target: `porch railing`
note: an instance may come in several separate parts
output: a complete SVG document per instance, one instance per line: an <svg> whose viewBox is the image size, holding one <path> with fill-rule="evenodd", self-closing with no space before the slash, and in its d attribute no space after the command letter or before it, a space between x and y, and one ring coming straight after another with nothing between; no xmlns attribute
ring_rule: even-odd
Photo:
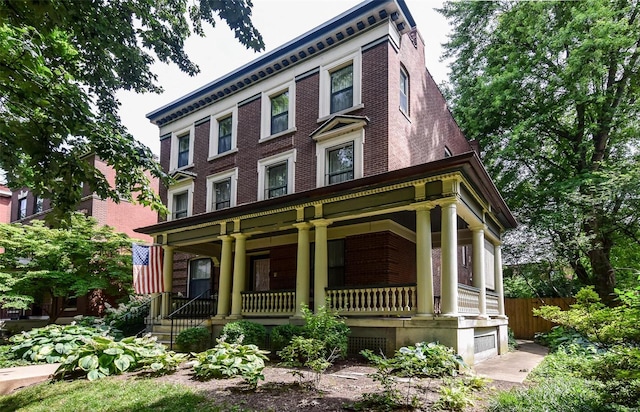
<svg viewBox="0 0 640 412"><path fill-rule="evenodd" d="M487 291L486 294L486 307L487 315L494 316L498 316L499 314L499 302L498 295L492 292Z"/></svg>
<svg viewBox="0 0 640 412"><path fill-rule="evenodd" d="M206 298L212 293L208 290L192 299L184 298L172 298L171 307L179 306L171 313L166 317L171 320L170 339L170 349L173 349L173 342L178 333L185 329L199 326L216 313L217 299L211 298ZM187 303L182 304L186 299Z"/></svg>
<svg viewBox="0 0 640 412"><path fill-rule="evenodd" d="M242 316L268 315L283 316L292 316L295 312L295 291L291 290L276 290L272 291L250 291L242 292Z"/></svg>
<svg viewBox="0 0 640 412"><path fill-rule="evenodd" d="M479 289L469 286L461 284L458 284L458 312L462 314L476 315L480 314L479 307Z"/></svg>
<svg viewBox="0 0 640 412"><path fill-rule="evenodd" d="M416 287L413 283L407 285L399 285L377 286L358 288L327 288L326 293L332 307L342 315L406 315L416 313Z"/></svg>

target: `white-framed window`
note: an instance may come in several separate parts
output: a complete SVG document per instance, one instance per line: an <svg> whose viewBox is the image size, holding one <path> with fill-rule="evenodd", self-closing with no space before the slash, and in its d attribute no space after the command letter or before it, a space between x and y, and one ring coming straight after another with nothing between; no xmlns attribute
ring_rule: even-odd
<svg viewBox="0 0 640 412"><path fill-rule="evenodd" d="M400 71L399 96L400 98L400 110L407 115L409 115L409 94L410 90L409 83L409 78L408 74L405 69L401 66Z"/></svg>
<svg viewBox="0 0 640 412"><path fill-rule="evenodd" d="M358 129L339 136L323 139L319 139L316 144L317 170L316 175L317 179L316 183L317 187L321 187L363 177L363 157L364 129Z"/></svg>
<svg viewBox="0 0 640 412"><path fill-rule="evenodd" d="M359 51L342 58L327 65L321 66L320 71L320 86L319 95L320 99L319 112L319 117L322 118L335 113L341 113L360 106L362 102L361 99L361 75L362 71L361 66L361 55Z"/></svg>
<svg viewBox="0 0 640 412"><path fill-rule="evenodd" d="M261 141L282 135L291 132L295 130L295 82L292 81L286 84L263 93L262 93L261 116Z"/></svg>
<svg viewBox="0 0 640 412"><path fill-rule="evenodd" d="M27 214L27 199L28 198L24 197L18 200L18 213L17 218L18 220L26 218Z"/></svg>
<svg viewBox="0 0 640 412"><path fill-rule="evenodd" d="M296 151L294 149L258 161L258 200L268 199L287 195L295 192L294 184L295 180L295 159Z"/></svg>
<svg viewBox="0 0 640 412"><path fill-rule="evenodd" d="M230 109L212 116L210 126L209 160L218 156L230 152L236 148L237 140L237 126L238 122L237 117L237 107Z"/></svg>
<svg viewBox="0 0 640 412"><path fill-rule="evenodd" d="M170 170L180 169L193 166L194 142L194 128L193 125L185 129L172 133L170 166Z"/></svg>
<svg viewBox="0 0 640 412"><path fill-rule="evenodd" d="M167 192L169 213L167 217L168 220L173 220L183 218L192 215L193 195L194 183L192 179L188 179L172 186Z"/></svg>
<svg viewBox="0 0 640 412"><path fill-rule="evenodd" d="M223 209L236 206L237 192L238 169L234 167L234 169L212 175L207 177L207 212Z"/></svg>

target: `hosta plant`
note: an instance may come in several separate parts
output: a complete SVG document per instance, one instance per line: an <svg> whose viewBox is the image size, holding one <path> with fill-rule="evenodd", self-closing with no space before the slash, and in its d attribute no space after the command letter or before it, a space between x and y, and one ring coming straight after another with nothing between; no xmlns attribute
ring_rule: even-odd
<svg viewBox="0 0 640 412"><path fill-rule="evenodd" d="M84 345L88 339L93 337L106 336L109 332L109 328L104 328L88 327L74 324L70 325L58 325L52 324L42 328L37 328L11 337L10 341L13 345L10 347L14 357L36 362L58 363L62 361L79 347Z"/></svg>
<svg viewBox="0 0 640 412"><path fill-rule="evenodd" d="M194 365L195 376L201 380L233 378L239 376L252 388L256 388L259 380L264 380L264 376L262 372L265 367L265 360L268 360L268 351L261 350L256 346L252 344L244 345L241 343L231 343L227 342L223 339L219 339L216 346L204 352L196 354L196 362Z"/></svg>
<svg viewBox="0 0 640 412"><path fill-rule="evenodd" d="M85 376L90 380L100 379L106 376L141 370L159 374L173 371L188 356L165 350L167 346L157 343L154 337L144 337L140 338L130 337L115 342L111 337L95 336L86 340L85 344L75 349L64 361L56 372L56 376L63 377L68 373L75 372Z"/></svg>

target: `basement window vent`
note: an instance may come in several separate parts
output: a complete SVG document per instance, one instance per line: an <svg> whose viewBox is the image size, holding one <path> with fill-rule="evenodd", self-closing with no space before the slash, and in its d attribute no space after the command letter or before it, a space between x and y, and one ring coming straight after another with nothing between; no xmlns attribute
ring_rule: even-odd
<svg viewBox="0 0 640 412"><path fill-rule="evenodd" d="M348 342L348 355L360 355L360 351L368 349L376 354L380 354L381 351L386 353L387 342L387 338L375 337L349 337Z"/></svg>
<svg viewBox="0 0 640 412"><path fill-rule="evenodd" d="M474 353L479 353L487 351L496 349L496 337L493 333L489 335L477 336L474 339Z"/></svg>

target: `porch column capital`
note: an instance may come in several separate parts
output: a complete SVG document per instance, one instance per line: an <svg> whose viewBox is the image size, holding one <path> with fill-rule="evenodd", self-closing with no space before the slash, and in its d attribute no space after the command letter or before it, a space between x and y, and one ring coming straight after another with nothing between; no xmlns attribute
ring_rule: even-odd
<svg viewBox="0 0 640 412"><path fill-rule="evenodd" d="M316 227L322 227L326 228L327 227L333 223L331 220L325 219L316 219L311 221L311 224Z"/></svg>
<svg viewBox="0 0 640 412"><path fill-rule="evenodd" d="M411 204L411 208L417 212L418 211L429 211L433 209L436 205L432 202L419 202Z"/></svg>
<svg viewBox="0 0 640 412"><path fill-rule="evenodd" d="M482 223L477 223L479 224L472 224L468 225L469 229L473 232L483 232L487 230L487 226L486 225Z"/></svg>
<svg viewBox="0 0 640 412"><path fill-rule="evenodd" d="M246 240L246 239L251 236L244 233L234 233L230 235L232 237L238 241Z"/></svg>
<svg viewBox="0 0 640 412"><path fill-rule="evenodd" d="M297 223L293 224L293 227L297 228L299 231L308 230L314 226L310 223L306 222L299 222L301 223Z"/></svg>

